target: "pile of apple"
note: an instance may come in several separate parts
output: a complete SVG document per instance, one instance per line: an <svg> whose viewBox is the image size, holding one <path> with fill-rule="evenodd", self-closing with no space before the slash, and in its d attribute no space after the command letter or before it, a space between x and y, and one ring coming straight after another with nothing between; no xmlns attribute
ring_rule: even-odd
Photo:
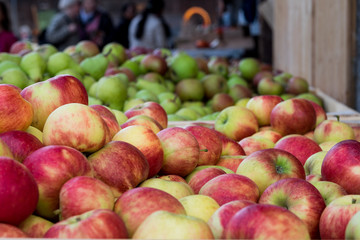
<svg viewBox="0 0 360 240"><path fill-rule="evenodd" d="M142 100L139 104L124 110L131 93L130 78L134 71L125 70L124 64L147 67L153 76L172 75L172 81L164 80L159 86L178 89L185 80L191 80L183 69L194 59L182 53L169 58L170 71L156 75L156 54L142 56L141 64L127 60L117 69L125 72L105 77L109 62L107 57L115 53L114 49L84 59L78 65L73 58L80 52L74 51L73 57L66 53L73 61L58 61L68 68L60 70L57 64L51 65L51 59L62 53L58 52L50 55L46 63L47 71L35 74L36 60L28 60L33 67L24 68L27 56L36 56L36 51L26 51L20 59L20 70L26 72L27 86L22 89L14 84L0 84L0 237L66 238L223 239L261 239L359 238L360 210L360 128L335 120L329 120L324 109L316 102L316 96L310 101L301 97L280 97L281 93L298 95L308 88L305 81L278 75L286 81L286 85L278 85L281 92L273 92L277 87L261 88L275 78L259 76L258 62L251 59L239 63L238 68L247 79L251 78L252 84L259 78L256 96L249 96L245 105L223 105L219 110L212 126L194 121L183 127L170 127L167 109L159 102ZM141 80L146 75L140 75L134 84L145 86L153 81ZM193 79L188 92L194 90L198 81L205 87L205 80ZM186 99L179 89L175 97L198 102L205 99ZM49 68L56 66L61 74L51 74ZM16 58L14 54L0 54L0 58ZM214 97L208 99L212 107L217 105ZM76 76L78 67L87 74ZM91 85L84 77L97 79ZM98 67L106 65L105 73L99 71ZM217 75L231 68L219 68ZM300 86L289 90L292 82ZM174 65L178 58L187 60ZM227 86L228 80L215 88ZM94 99L88 97L95 90ZM172 93L165 91L156 95Z"/></svg>
<svg viewBox="0 0 360 240"><path fill-rule="evenodd" d="M139 48L128 50L116 43L110 43L100 50L92 41L83 41L60 52L53 45L45 44L35 47L27 42L18 42L13 45L9 54L5 53L0 53L0 82L17 86L22 89L32 84L58 75L67 74L74 76L82 82L88 92L90 105L96 104L105 106L121 111L125 111L137 105L148 101L157 102L164 108L168 115L169 121L202 120L215 120L219 112L225 108L232 105L245 106L250 98L256 95L277 95L285 100L291 98L304 98L314 101L322 107L322 100L313 93L309 92L309 85L305 79L293 76L289 73L277 71L272 72L271 66L259 63L257 60L249 58L244 59L240 62L234 60L230 62L223 58L215 57L209 59L192 57L183 52L172 52L167 49L156 49L152 51L147 49Z"/></svg>

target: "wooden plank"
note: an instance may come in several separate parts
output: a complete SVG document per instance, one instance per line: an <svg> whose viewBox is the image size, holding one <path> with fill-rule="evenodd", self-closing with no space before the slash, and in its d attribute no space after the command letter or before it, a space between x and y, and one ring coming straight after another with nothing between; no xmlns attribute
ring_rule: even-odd
<svg viewBox="0 0 360 240"><path fill-rule="evenodd" d="M312 39L313 35L312 33L313 29L313 0L275 0L274 5L274 48L273 46L274 66L277 68L305 78L309 81L310 85L312 85L312 53L313 43Z"/></svg>
<svg viewBox="0 0 360 240"><path fill-rule="evenodd" d="M314 39L314 58L313 63L314 67L313 76L313 86L319 88L337 100L353 107L355 106L354 95L355 97L355 85L352 79L352 57L354 45L352 34L355 29L351 24L352 18L351 9L353 1L323 0L315 0L314 26L315 30Z"/></svg>

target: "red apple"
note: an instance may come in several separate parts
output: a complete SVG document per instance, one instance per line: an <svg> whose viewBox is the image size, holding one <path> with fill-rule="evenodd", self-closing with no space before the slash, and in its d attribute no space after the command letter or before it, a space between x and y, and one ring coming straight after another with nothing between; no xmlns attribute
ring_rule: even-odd
<svg viewBox="0 0 360 240"><path fill-rule="evenodd" d="M15 159L13 154L8 145L1 139L0 140L0 156L5 157L12 158L10 159Z"/></svg>
<svg viewBox="0 0 360 240"><path fill-rule="evenodd" d="M23 162L24 159L33 152L38 149L44 146L35 136L29 133L22 131L10 131L0 134L0 138L9 148L14 158L20 162Z"/></svg>
<svg viewBox="0 0 360 240"><path fill-rule="evenodd" d="M246 106L246 107L254 113L258 121L260 127L261 126L265 126L270 125L270 117L272 109L279 103L283 101L281 97L273 95L264 95L260 96L256 96L251 98L248 102Z"/></svg>
<svg viewBox="0 0 360 240"><path fill-rule="evenodd" d="M339 142L328 151L323 160L321 171L321 175L323 176L324 180L333 182L338 184L344 188L349 194L360 194L360 175L358 174L358 170L360 167L360 143L355 140L344 140L346 141Z"/></svg>
<svg viewBox="0 0 360 240"><path fill-rule="evenodd" d="M349 124L335 120L325 120L318 125L317 125L314 131L314 138L316 142L320 144L321 143L331 141L339 142L350 139L355 140L355 134L353 129Z"/></svg>
<svg viewBox="0 0 360 240"><path fill-rule="evenodd" d="M97 111L86 105L77 103L69 103L59 107L50 114L45 123L43 131L43 140L45 145L63 145L71 147L83 152L93 152L98 150L103 147L108 139L109 130L105 122L101 116Z"/></svg>
<svg viewBox="0 0 360 240"><path fill-rule="evenodd" d="M314 238L319 238L319 223L321 215L326 205L320 192L310 183L302 179L296 178L287 178L278 181L269 186L263 193L260 198L259 201L260 204L270 204L279 206L284 207L293 213L303 221L306 225L311 237Z"/></svg>
<svg viewBox="0 0 360 240"><path fill-rule="evenodd" d="M327 115L325 109L318 104L313 101L309 101L312 105L314 108L316 115L316 120L315 127L321 123L322 122L326 120L327 120Z"/></svg>
<svg viewBox="0 0 360 240"><path fill-rule="evenodd" d="M124 123L120 125L121 129L124 129L129 126L137 125L141 125L151 129L155 134L156 134L162 130L163 128L158 122L151 117L144 115L137 115L130 118Z"/></svg>
<svg viewBox="0 0 360 240"><path fill-rule="evenodd" d="M28 169L22 164L8 157L0 157L0 222L16 225L24 220L34 212L39 198L39 193L37 185L34 178Z"/></svg>
<svg viewBox="0 0 360 240"><path fill-rule="evenodd" d="M27 41L19 41L21 40L17 41L11 45L9 53L14 54L19 54L21 51L26 50L30 50L31 52L32 48L31 42Z"/></svg>
<svg viewBox="0 0 360 240"><path fill-rule="evenodd" d="M38 216L32 215L30 215L30 216L20 223L18 227L31 238L43 238L45 234L48 230L50 227L54 225L55 224L45 219Z"/></svg>
<svg viewBox="0 0 360 240"><path fill-rule="evenodd" d="M220 158L222 150L222 145L221 140L213 129L208 128L203 126L188 126L184 128L191 133L196 139L199 144L200 150L200 155L199 159L198 166L203 165L216 165Z"/></svg>
<svg viewBox="0 0 360 240"><path fill-rule="evenodd" d="M162 166L164 157L164 152L159 138L151 129L141 125L134 125L125 128L121 130L113 137L112 141L122 141L127 142L131 144L140 150L144 155L149 165L149 173L148 178L154 177L160 170Z"/></svg>
<svg viewBox="0 0 360 240"><path fill-rule="evenodd" d="M360 211L360 195L347 195L335 199L326 207L321 216L319 230L320 228L320 235L322 239L345 239L345 231L348 224L351 219L356 213Z"/></svg>
<svg viewBox="0 0 360 240"><path fill-rule="evenodd" d="M218 93L214 95L212 99L212 110L216 112L221 111L226 108L234 105L235 103L234 99L228 94L226 93Z"/></svg>
<svg viewBox="0 0 360 240"><path fill-rule="evenodd" d="M304 136L300 135L297 135L293 134L295 135L290 135L286 136L281 139L276 143L274 148L276 149L280 149L288 152L292 154L304 165L307 159L312 155L318 152L322 151L322 150L318 144L314 141Z"/></svg>
<svg viewBox="0 0 360 240"><path fill-rule="evenodd" d="M71 179L64 184L61 188L59 195L60 216L60 220L63 220L73 216L79 215L91 210L100 209L107 209L112 210L114 206L114 201L115 199L109 186L97 179L92 177L84 176L79 176Z"/></svg>
<svg viewBox="0 0 360 240"><path fill-rule="evenodd" d="M177 175L173 175L172 174L168 175L164 175L157 177L160 179L171 181L180 182L187 183L185 179Z"/></svg>
<svg viewBox="0 0 360 240"><path fill-rule="evenodd" d="M124 67L119 67L121 68L118 68L120 72L126 75L127 75L128 78L130 82L134 82L136 80L136 76L133 71L128 68Z"/></svg>
<svg viewBox="0 0 360 240"><path fill-rule="evenodd" d="M156 72L162 75L163 75L166 73L167 69L167 64L164 58L161 57L156 55L151 54L148 54L141 60L140 65L147 71L152 72Z"/></svg>
<svg viewBox="0 0 360 240"><path fill-rule="evenodd" d="M216 133L219 137L222 143L222 149L221 156L227 155L231 156L232 155L245 155L245 153L244 151L238 142L237 142L223 134L218 131L215 130Z"/></svg>
<svg viewBox="0 0 360 240"><path fill-rule="evenodd" d="M228 239L304 239L311 239L305 223L294 214L288 210L282 207L266 204L255 204L246 207L237 212L231 219L225 228L225 238Z"/></svg>
<svg viewBox="0 0 360 240"><path fill-rule="evenodd" d="M234 103L240 101L240 100L246 98L244 99L250 98L253 96L253 92L252 91L249 87L241 85L242 84L236 84L231 87L230 87L229 91L229 95L230 95L234 102Z"/></svg>
<svg viewBox="0 0 360 240"><path fill-rule="evenodd" d="M309 183L314 184L320 181L323 181L323 179L321 175L313 174L308 175L306 177L306 181L311 182Z"/></svg>
<svg viewBox="0 0 360 240"><path fill-rule="evenodd" d="M88 176L92 174L90 165L83 154L75 149L65 146L46 146L35 151L24 160L24 164L30 171L34 177L39 189L39 199L36 210L38 215L48 219L55 219L56 214L53 212L59 208L59 193L61 188L64 183L73 177L78 176Z"/></svg>
<svg viewBox="0 0 360 240"><path fill-rule="evenodd" d="M245 200L236 200L227 203L221 206L215 212L211 217L208 222L208 224L212 231L216 239L225 239L225 235L224 231L227 225L231 219L237 212L246 207L255 204L254 202Z"/></svg>
<svg viewBox="0 0 360 240"><path fill-rule="evenodd" d="M239 141L240 146L244 149L245 153L245 155L249 155L259 150L265 149L274 148L275 144L270 140L264 137L258 136L248 136L250 137L243 138L243 139Z"/></svg>
<svg viewBox="0 0 360 240"><path fill-rule="evenodd" d="M238 167L244 158L246 158L246 156L244 155L223 155L225 156L221 156L220 159L216 165L216 166L220 166L225 167L231 170L235 173L236 172Z"/></svg>
<svg viewBox="0 0 360 240"><path fill-rule="evenodd" d="M252 83L255 88L257 88L257 86L262 79L265 78L271 78L273 77L273 73L270 71L261 71L257 73L254 77Z"/></svg>
<svg viewBox="0 0 360 240"><path fill-rule="evenodd" d="M224 174L214 178L209 181L200 189L199 194L206 195L211 197L218 202L220 206L231 201L238 200L247 200L257 202L260 195L259 189L253 181L247 177L241 175L235 174Z"/></svg>
<svg viewBox="0 0 360 240"><path fill-rule="evenodd" d="M23 232L23 231L16 227L15 226L3 223L0 223L0 238L5 238L3 239L10 238L28 238L29 236Z"/></svg>
<svg viewBox="0 0 360 240"><path fill-rule="evenodd" d="M271 113L270 118L271 125L274 130L277 131L284 136L290 134L304 134L314 129L316 121L316 113L313 106L308 100L302 99L297 99L289 99L279 103L274 107Z"/></svg>
<svg viewBox="0 0 360 240"><path fill-rule="evenodd" d="M46 120L50 114L57 108L65 104L70 103L81 103L87 105L88 103L88 96L85 88L83 84L76 78L72 76L68 75L59 75L45 81L39 82L31 85L25 88L21 92L21 96L32 104L34 112L34 117L32 121L32 125L42 131Z"/></svg>
<svg viewBox="0 0 360 240"><path fill-rule="evenodd" d="M115 134L120 131L120 127L116 118L114 114L106 107L102 105L91 105L90 107L98 112L106 124L109 130L109 141L106 142L108 142L112 139Z"/></svg>
<svg viewBox="0 0 360 240"><path fill-rule="evenodd" d="M206 184L207 182L216 177L223 174L226 174L226 172L220 169L216 168L207 168L199 171L192 175L188 182L189 185L193 190L195 194L198 194L202 186Z"/></svg>
<svg viewBox="0 0 360 240"><path fill-rule="evenodd" d="M79 42L75 45L75 51L80 53L84 58L92 57L100 53L100 50L96 43L92 41L88 40L83 40Z"/></svg>
<svg viewBox="0 0 360 240"><path fill-rule="evenodd" d="M145 157L140 150L127 142L119 141L112 141L104 146L103 148L89 156L88 159L94 172L95 177L101 180L105 183L110 186L115 197L119 197L123 193L130 189L134 188L148 177L149 169L149 165Z"/></svg>
<svg viewBox="0 0 360 240"><path fill-rule="evenodd" d="M126 111L125 114L128 118L130 118L137 115L146 115L153 118L155 120L164 128L168 127L167 126L167 115L165 111L161 105L155 102L145 102L147 103L140 104Z"/></svg>
<svg viewBox="0 0 360 240"><path fill-rule="evenodd" d="M302 93L305 93L309 92L309 84L306 79L299 77L293 77L289 79L286 85L286 89L285 90L286 92L291 94L298 95Z"/></svg>
<svg viewBox="0 0 360 240"><path fill-rule="evenodd" d="M200 153L199 144L195 137L188 131L182 128L178 127L173 127L161 130L157 135L159 137L164 153L164 161L161 170L161 174L173 174L181 176L185 176L192 172L198 164L199 160Z"/></svg>
<svg viewBox="0 0 360 240"><path fill-rule="evenodd" d="M158 189L145 187L137 187L139 188L132 189L126 192L117 199L114 210L124 221L130 237L132 236L141 223L152 213L161 210L170 212L178 214L185 214L185 210L180 201L168 193Z"/></svg>
<svg viewBox="0 0 360 240"><path fill-rule="evenodd" d="M260 150L243 159L238 168L236 173L243 175L249 178L256 183L259 188L261 194L266 188L273 183L274 183L281 179L288 178L298 178L305 179L305 172L303 166L299 160L291 154L283 150L277 149L267 149L263 150Z"/></svg>
<svg viewBox="0 0 360 240"><path fill-rule="evenodd" d="M275 144L277 141L283 137L281 134L271 129L259 129L259 132L256 133L251 136L259 136L264 137L270 140Z"/></svg>
<svg viewBox="0 0 360 240"><path fill-rule="evenodd" d="M103 238L101 239L110 238L117 239L128 238L128 234L125 225L123 221L117 214L110 210L106 209L97 209L67 219L59 222L52 226L46 233L44 237L47 238L77 238L87 239Z"/></svg>
<svg viewBox="0 0 360 240"><path fill-rule="evenodd" d="M0 84L0 133L13 130L26 130L30 125L33 120L34 113L33 112L33 105L21 96L18 90L15 86L7 84Z"/></svg>
<svg viewBox="0 0 360 240"><path fill-rule="evenodd" d="M255 115L248 109L243 107L235 106L231 106L221 111L217 117L214 124L216 130L224 134L228 137L236 141L239 141L244 138L250 136L258 131L258 123ZM241 121L238 120L241 119Z"/></svg>
<svg viewBox="0 0 360 240"><path fill-rule="evenodd" d="M312 184L318 189L324 200L326 205L328 205L334 200L337 198L347 195L347 193L344 188L337 184L332 182L326 181L319 181Z"/></svg>

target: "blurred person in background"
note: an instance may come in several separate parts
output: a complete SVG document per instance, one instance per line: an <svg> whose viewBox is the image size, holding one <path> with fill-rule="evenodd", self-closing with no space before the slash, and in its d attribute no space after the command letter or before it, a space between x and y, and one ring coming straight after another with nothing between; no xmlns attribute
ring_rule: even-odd
<svg viewBox="0 0 360 240"><path fill-rule="evenodd" d="M98 45L100 49L108 43L113 41L114 37L114 29L113 25L112 20L108 14L104 11L98 8L96 0L83 0L82 7L80 11L80 17L82 25L88 37L88 39L94 42Z"/></svg>
<svg viewBox="0 0 360 240"><path fill-rule="evenodd" d="M136 47L142 47L151 49L169 47L170 28L169 27L162 15L165 7L165 4L163 0L149 0L144 11L140 14L135 17L131 22L129 30L130 49Z"/></svg>
<svg viewBox="0 0 360 240"><path fill-rule="evenodd" d="M55 15L52 19L45 33L46 41L52 44L57 47L60 51L65 49L67 46L74 45L83 39L84 35L82 34L80 22L79 18L80 2L77 0L59 0L58 7L61 11Z"/></svg>
<svg viewBox="0 0 360 240"><path fill-rule="evenodd" d="M121 17L120 21L115 30L115 41L119 43L126 48L129 48L129 27L132 20L136 15L137 12L135 3L129 2L123 5L121 9Z"/></svg>
<svg viewBox="0 0 360 240"><path fill-rule="evenodd" d="M17 39L13 33L12 34L10 20L8 14L7 8L4 2L0 2L0 52L9 52L10 48L13 43L17 41Z"/></svg>

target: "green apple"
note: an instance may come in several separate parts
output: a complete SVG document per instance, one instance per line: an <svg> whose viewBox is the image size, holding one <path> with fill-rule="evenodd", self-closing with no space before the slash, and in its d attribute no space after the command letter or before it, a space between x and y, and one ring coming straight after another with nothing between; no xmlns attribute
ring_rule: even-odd
<svg viewBox="0 0 360 240"><path fill-rule="evenodd" d="M296 96L296 98L301 98L306 99L312 101L316 103L322 107L324 107L323 102L323 101L320 97L313 93L307 92L309 93L302 93Z"/></svg>
<svg viewBox="0 0 360 240"><path fill-rule="evenodd" d="M5 84L10 84L18 87L22 89L29 85L29 80L26 74L19 68L11 68L1 73L0 78L0 83Z"/></svg>
<svg viewBox="0 0 360 240"><path fill-rule="evenodd" d="M107 76L100 78L97 84L96 91L96 97L101 100L107 105L111 108L115 109L122 110L123 108L124 103L127 97L127 91L126 86L122 80L118 77L116 75L112 76Z"/></svg>
<svg viewBox="0 0 360 240"><path fill-rule="evenodd" d="M258 61L256 59L252 58L243 58L239 63L239 69L241 73L241 76L248 80L252 80L256 74L260 71L260 65Z"/></svg>
<svg viewBox="0 0 360 240"><path fill-rule="evenodd" d="M142 99L138 98L133 98L135 99L130 99L125 101L123 109L124 112L140 104L144 103L146 102Z"/></svg>
<svg viewBox="0 0 360 240"><path fill-rule="evenodd" d="M146 89L142 89L144 90L141 90L136 93L134 98L138 98L144 100L146 103L146 101L159 102L158 98L156 94Z"/></svg>
<svg viewBox="0 0 360 240"><path fill-rule="evenodd" d="M189 107L184 107L180 109L175 113L175 114L184 118L187 120L194 121L201 117L201 116L198 112L193 109Z"/></svg>
<svg viewBox="0 0 360 240"><path fill-rule="evenodd" d="M204 195L200 195L196 194L198 195L192 195L184 197L180 199L179 200L185 209L187 217L188 216L192 216L201 219L206 222L207 222L217 209L220 207L218 203L212 198L208 196Z"/></svg>
<svg viewBox="0 0 360 240"><path fill-rule="evenodd" d="M183 79L192 78L196 78L198 74L199 69L197 63L195 59L189 55L183 52L180 52L170 58L168 58L168 65L170 69L171 77L175 82L178 82Z"/></svg>
<svg viewBox="0 0 360 240"><path fill-rule="evenodd" d="M181 80L177 83L175 91L176 93L182 101L200 101L203 99L205 91L202 83L200 80L191 78L192 79L185 79Z"/></svg>
<svg viewBox="0 0 360 240"><path fill-rule="evenodd" d="M149 187L158 189L166 192L178 199L194 194L193 190L191 188L188 184L181 182L171 181L158 178L151 178L146 180L139 185L141 187Z"/></svg>
<svg viewBox="0 0 360 240"><path fill-rule="evenodd" d="M235 85L237 84L242 85L246 87L250 87L249 86L248 82L244 79L236 75L233 76L232 76L227 80L227 84L230 89Z"/></svg>
<svg viewBox="0 0 360 240"><path fill-rule="evenodd" d="M0 65L0 75L4 72L10 69L16 68L20 68L20 66L16 63L12 61L6 60L5 60L1 62Z"/></svg>
<svg viewBox="0 0 360 240"><path fill-rule="evenodd" d="M88 97L88 104L89 106L94 105L102 105L103 103L102 101L93 97L89 96Z"/></svg>

